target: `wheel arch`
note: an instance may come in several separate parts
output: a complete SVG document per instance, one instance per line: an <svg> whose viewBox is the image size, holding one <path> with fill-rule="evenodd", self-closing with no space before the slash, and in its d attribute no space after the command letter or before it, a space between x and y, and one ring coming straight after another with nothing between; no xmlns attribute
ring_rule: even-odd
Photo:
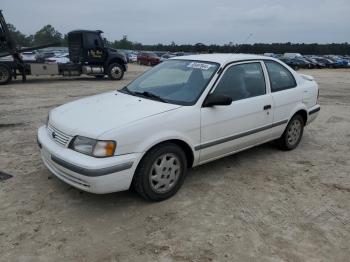
<svg viewBox="0 0 350 262"><path fill-rule="evenodd" d="M141 161L149 151L156 147L166 143L172 143L180 147L184 152L186 156L187 161L187 165L189 168L193 166L195 158L194 152L192 148L188 143L183 140L176 138L172 139L169 139L158 142L152 145L146 149L138 164L141 162Z"/></svg>
<svg viewBox="0 0 350 262"><path fill-rule="evenodd" d="M109 59L105 67L105 70L108 70L108 68L111 64L116 63L120 64L122 66L124 73L126 70L126 68L125 63L122 58L117 57L113 57L115 58L111 58L110 61Z"/></svg>
<svg viewBox="0 0 350 262"><path fill-rule="evenodd" d="M307 123L308 117L308 111L307 113L306 109L300 109L298 110L294 113L290 119L291 119L296 115L301 115L303 119L304 123L304 127Z"/></svg>

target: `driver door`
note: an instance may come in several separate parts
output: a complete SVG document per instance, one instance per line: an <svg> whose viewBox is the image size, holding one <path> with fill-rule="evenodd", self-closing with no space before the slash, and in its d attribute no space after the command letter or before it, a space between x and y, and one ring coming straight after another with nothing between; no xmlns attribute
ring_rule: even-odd
<svg viewBox="0 0 350 262"><path fill-rule="evenodd" d="M197 148L200 152L200 163L203 163L268 140L271 136L267 127L272 124L273 118L272 106L273 104L272 98L266 84L266 75L263 69L262 62L258 61L235 64L227 67L220 78L212 93L222 95L226 95L231 97L233 101L231 105L225 106L201 107L201 143Z"/></svg>
<svg viewBox="0 0 350 262"><path fill-rule="evenodd" d="M84 41L86 60L89 64L103 64L105 60L106 52L103 44L101 39L98 34L92 33L86 33L84 36Z"/></svg>

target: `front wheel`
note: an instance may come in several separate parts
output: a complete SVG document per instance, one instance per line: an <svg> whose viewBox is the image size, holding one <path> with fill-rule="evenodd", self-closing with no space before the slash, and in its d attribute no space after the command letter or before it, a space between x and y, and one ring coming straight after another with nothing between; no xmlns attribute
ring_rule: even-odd
<svg viewBox="0 0 350 262"><path fill-rule="evenodd" d="M161 201L169 198L175 194L181 186L185 178L187 171L187 161L184 151L178 146L171 143L165 143L151 149L143 158L136 170L133 182L133 185L135 189L141 196L147 200L156 201Z"/></svg>
<svg viewBox="0 0 350 262"><path fill-rule="evenodd" d="M114 80L120 80L122 79L124 75L124 71L121 65L117 63L112 63L114 64L109 65L108 69L108 73L109 79Z"/></svg>
<svg viewBox="0 0 350 262"><path fill-rule="evenodd" d="M12 77L10 66L9 68L8 66L4 64L0 64L0 85L2 85L6 84L11 81Z"/></svg>
<svg viewBox="0 0 350 262"><path fill-rule="evenodd" d="M301 139L303 134L304 125L304 121L301 115L297 114L298 115L293 116L291 120L289 122L282 136L277 141L279 145L282 150L292 150L296 148L300 142Z"/></svg>

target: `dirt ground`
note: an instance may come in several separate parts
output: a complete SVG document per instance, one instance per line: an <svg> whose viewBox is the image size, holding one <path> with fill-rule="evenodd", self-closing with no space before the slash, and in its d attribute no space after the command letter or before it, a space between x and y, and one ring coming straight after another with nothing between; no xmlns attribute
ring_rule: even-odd
<svg viewBox="0 0 350 262"><path fill-rule="evenodd" d="M159 203L150 203L143 200L134 192L126 192L104 195L95 195L82 192L69 186L50 174L41 162L36 141L36 129L45 121L48 111L61 104L86 96L122 87L148 68L132 65L123 81L96 80L90 77L73 79L45 78L30 78L25 85L18 80L10 85L0 87L0 170L14 176L0 183L0 261L171 261L349 261L350 249L350 70L310 70L304 72L315 77L321 88L320 101L322 108L318 119L305 129L304 136L299 147L291 152L281 152L271 143L192 169L179 193L169 200Z"/></svg>

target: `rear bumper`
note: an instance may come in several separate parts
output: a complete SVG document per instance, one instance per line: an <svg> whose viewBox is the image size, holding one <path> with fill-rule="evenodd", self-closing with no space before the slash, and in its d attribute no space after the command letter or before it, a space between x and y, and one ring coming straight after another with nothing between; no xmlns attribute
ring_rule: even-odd
<svg viewBox="0 0 350 262"><path fill-rule="evenodd" d="M309 107L308 114L307 123L305 124L309 124L314 121L317 117L321 108L320 105L316 104L316 105L310 108Z"/></svg>
<svg viewBox="0 0 350 262"><path fill-rule="evenodd" d="M122 191L129 189L138 161L141 156L141 153L135 153L105 158L96 158L79 153L59 145L48 136L45 125L38 130L38 143L41 150L41 158L47 168L57 177L68 184L85 191L93 193L100 194Z"/></svg>

